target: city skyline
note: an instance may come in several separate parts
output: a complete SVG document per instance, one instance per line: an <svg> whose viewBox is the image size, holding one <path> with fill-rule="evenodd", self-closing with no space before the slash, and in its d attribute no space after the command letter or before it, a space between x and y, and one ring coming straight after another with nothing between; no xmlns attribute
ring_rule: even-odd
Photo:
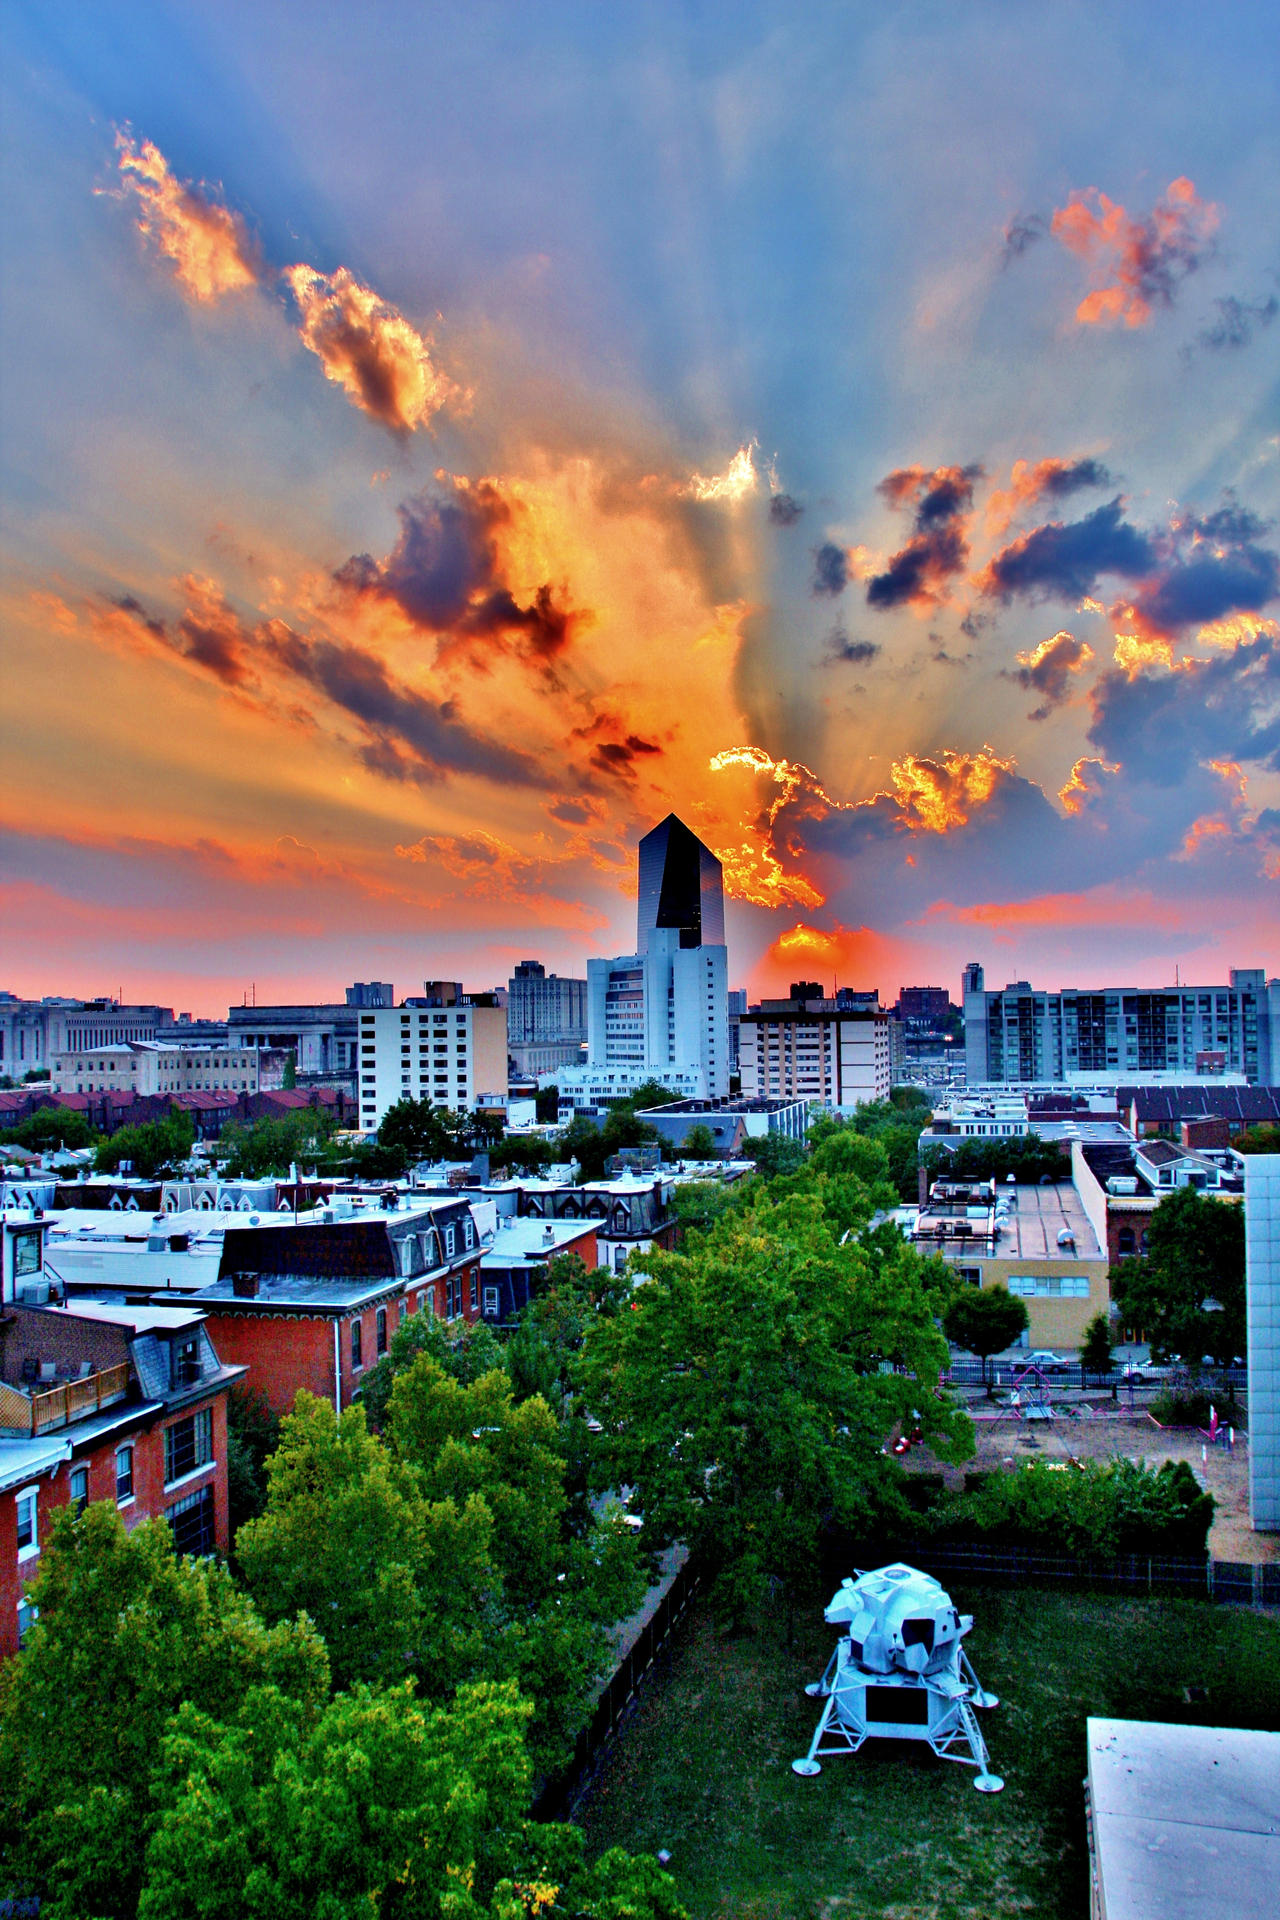
<svg viewBox="0 0 1280 1920"><path fill-rule="evenodd" d="M5 884L0 986L191 1007L331 998L351 979L500 981L531 954L566 977L632 943L636 843L673 811L723 864L730 974L756 997L808 977L882 991L937 981L955 998L964 964L1045 987L1221 982L1233 966L1280 973L1280 495L1277 80L1262 6L912 9L816 6L791 23L761 5L611 12L568 4L439 20L406 5L335 19L226 1L217 8L6 9L4 354Z"/></svg>

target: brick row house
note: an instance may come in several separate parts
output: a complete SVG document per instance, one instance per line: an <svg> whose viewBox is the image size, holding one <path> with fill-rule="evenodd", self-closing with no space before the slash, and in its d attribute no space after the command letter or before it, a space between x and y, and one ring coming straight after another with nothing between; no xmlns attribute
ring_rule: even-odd
<svg viewBox="0 0 1280 1920"><path fill-rule="evenodd" d="M480 1319L482 1238L472 1205L466 1199L443 1198L344 1218L337 1202L321 1220L227 1230L216 1283L197 1295L208 1316L212 1337L229 1362L247 1369L249 1389L261 1392L275 1412L288 1412L300 1387L329 1400L340 1410L350 1405L399 1324L412 1313L428 1313L443 1321Z"/></svg>
<svg viewBox="0 0 1280 1920"><path fill-rule="evenodd" d="M110 1499L131 1527L153 1516L168 1520L178 1552L227 1552L229 1544L227 1482L227 1393L245 1371L222 1361L210 1337L205 1310L189 1305L116 1305L93 1302L29 1304L56 1292L43 1276L44 1219L16 1210L5 1215L0 1320L0 1659L16 1652L32 1615L25 1589L35 1577L54 1514L60 1507Z"/></svg>

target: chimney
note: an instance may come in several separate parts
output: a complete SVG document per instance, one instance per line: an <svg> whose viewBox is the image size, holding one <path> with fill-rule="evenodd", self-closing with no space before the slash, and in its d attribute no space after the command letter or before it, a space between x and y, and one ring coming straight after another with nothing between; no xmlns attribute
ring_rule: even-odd
<svg viewBox="0 0 1280 1920"><path fill-rule="evenodd" d="M237 1298L252 1299L257 1297L259 1288L259 1275L255 1272L239 1272L232 1275L233 1296Z"/></svg>
<svg viewBox="0 0 1280 1920"><path fill-rule="evenodd" d="M550 1224L546 1224L543 1230L543 1243L548 1246L554 1243L555 1236L553 1228Z"/></svg>

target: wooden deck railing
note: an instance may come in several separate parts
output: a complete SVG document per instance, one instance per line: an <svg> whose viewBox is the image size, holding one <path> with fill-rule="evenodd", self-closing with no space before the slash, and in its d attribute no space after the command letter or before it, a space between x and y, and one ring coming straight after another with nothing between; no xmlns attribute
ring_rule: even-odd
<svg viewBox="0 0 1280 1920"><path fill-rule="evenodd" d="M33 1436L58 1428L123 1398L128 1392L129 1368L126 1362L80 1379L48 1385L37 1383L40 1389L29 1396L0 1382L0 1428L15 1430Z"/></svg>

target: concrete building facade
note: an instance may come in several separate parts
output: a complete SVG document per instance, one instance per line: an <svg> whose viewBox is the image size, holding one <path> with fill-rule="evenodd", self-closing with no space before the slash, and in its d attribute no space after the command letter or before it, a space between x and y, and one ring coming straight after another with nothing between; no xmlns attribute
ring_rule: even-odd
<svg viewBox="0 0 1280 1920"><path fill-rule="evenodd" d="M1267 980L1263 969L1234 969L1226 985L1041 990L1022 980L995 991L986 989L982 966L972 962L962 975L967 1084L1084 1082L1193 1079L1199 1076L1241 1075L1250 1085L1280 1084L1280 979Z"/></svg>
<svg viewBox="0 0 1280 1920"><path fill-rule="evenodd" d="M1249 1481L1251 1522L1255 1530L1280 1531L1280 1155L1245 1155L1245 1186L1247 1355L1249 1408Z"/></svg>
<svg viewBox="0 0 1280 1920"><path fill-rule="evenodd" d="M219 1090L256 1094L259 1087L260 1056L257 1049L245 1046L171 1046L156 1042L134 1042L57 1054L51 1060L51 1091L69 1093L131 1092L139 1097Z"/></svg>
<svg viewBox="0 0 1280 1920"><path fill-rule="evenodd" d="M739 1067L743 1099L803 1100L841 1110L888 1097L892 1083L889 1015L876 1004L844 1005L835 1000L794 996L786 1000L763 1001L739 1019Z"/></svg>
<svg viewBox="0 0 1280 1920"><path fill-rule="evenodd" d="M360 1125L366 1132L377 1128L389 1107L403 1099L412 1098L457 1111L474 1109L483 1100L505 1104L507 1089L507 1010L499 1006L466 1003L363 1010L358 1013L360 1041Z"/></svg>

